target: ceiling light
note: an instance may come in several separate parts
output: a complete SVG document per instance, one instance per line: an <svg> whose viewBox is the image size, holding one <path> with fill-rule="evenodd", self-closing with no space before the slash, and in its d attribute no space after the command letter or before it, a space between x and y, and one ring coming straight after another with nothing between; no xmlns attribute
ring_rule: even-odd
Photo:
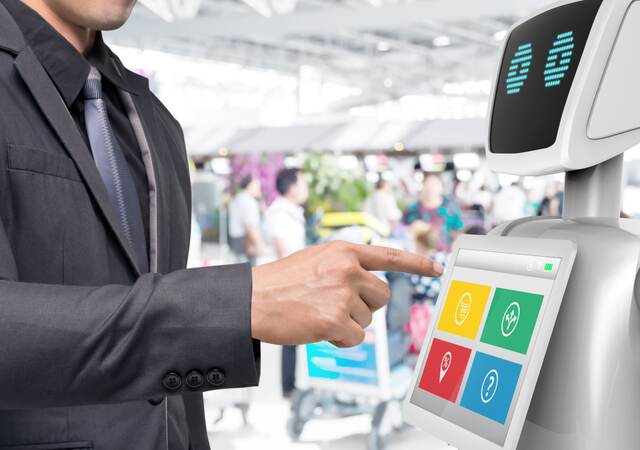
<svg viewBox="0 0 640 450"><path fill-rule="evenodd" d="M367 0L368 3L372 6L376 8L379 8L383 6L383 0Z"/></svg>
<svg viewBox="0 0 640 450"><path fill-rule="evenodd" d="M385 52L389 51L391 47L389 43L385 41L379 41L377 44L377 50L381 52Z"/></svg>
<svg viewBox="0 0 640 450"><path fill-rule="evenodd" d="M480 156L476 153L457 153L453 155L453 162L456 168L461 169L475 169L479 166L480 162Z"/></svg>
<svg viewBox="0 0 640 450"><path fill-rule="evenodd" d="M405 150L405 147L403 143L401 142L399 142L394 145L394 150L398 152L401 152Z"/></svg>
<svg viewBox="0 0 640 450"><path fill-rule="evenodd" d="M442 47L447 46L451 44L451 39L447 36L439 36L433 39L433 45L437 47Z"/></svg>
<svg viewBox="0 0 640 450"><path fill-rule="evenodd" d="M449 95L489 95L491 88L491 80L478 80L476 81L452 82L444 83L442 90L444 94Z"/></svg>
<svg viewBox="0 0 640 450"><path fill-rule="evenodd" d="M297 0L270 0L270 4L271 8L276 14L283 15L289 14L293 12L296 8L297 4Z"/></svg>
<svg viewBox="0 0 640 450"><path fill-rule="evenodd" d="M506 38L508 31L509 30L501 30L493 34L493 36L494 40L499 42L504 40Z"/></svg>
<svg viewBox="0 0 640 450"><path fill-rule="evenodd" d="M272 16L273 12L271 6L267 0L243 0L243 2L252 8L262 16L268 18Z"/></svg>
<svg viewBox="0 0 640 450"><path fill-rule="evenodd" d="M393 86L393 80L390 78L386 78L388 79L385 79L383 84L384 84L385 87L389 88Z"/></svg>

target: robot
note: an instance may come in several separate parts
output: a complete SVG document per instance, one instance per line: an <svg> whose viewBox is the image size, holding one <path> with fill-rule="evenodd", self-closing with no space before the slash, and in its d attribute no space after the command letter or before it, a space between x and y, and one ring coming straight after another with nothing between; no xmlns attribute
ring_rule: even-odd
<svg viewBox="0 0 640 450"><path fill-rule="evenodd" d="M563 218L524 218L499 227L492 232L504 236L569 239L578 245L577 256L518 446L522 450L591 450L640 448L640 315L638 310L640 245L640 220L620 219L623 153L640 142L640 0L565 0L547 7L514 26L504 44L502 60L492 93L487 154L489 164L493 171L521 175L537 175L566 172Z"/></svg>

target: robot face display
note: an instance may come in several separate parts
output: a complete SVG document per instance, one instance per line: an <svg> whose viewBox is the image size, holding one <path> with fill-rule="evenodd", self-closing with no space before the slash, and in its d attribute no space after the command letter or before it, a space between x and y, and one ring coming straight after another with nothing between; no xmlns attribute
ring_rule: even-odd
<svg viewBox="0 0 640 450"><path fill-rule="evenodd" d="M623 152L640 141L640 63L637 56L640 50L640 0L564 0L551 6L514 26L504 44L500 67L493 88L490 115L487 157L492 170L523 175L533 175L586 168L604 161Z"/></svg>
<svg viewBox="0 0 640 450"><path fill-rule="evenodd" d="M550 147L555 143L567 98L594 20L602 1L590 1L564 5L541 14L514 29L509 38L499 76L491 128L491 150L496 153L520 153Z"/></svg>

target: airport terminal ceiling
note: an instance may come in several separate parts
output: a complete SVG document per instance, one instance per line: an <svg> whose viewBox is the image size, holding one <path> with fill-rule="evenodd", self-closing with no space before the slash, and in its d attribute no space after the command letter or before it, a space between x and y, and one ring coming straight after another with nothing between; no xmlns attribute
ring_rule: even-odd
<svg viewBox="0 0 640 450"><path fill-rule="evenodd" d="M487 97L486 89L474 89L465 82L491 79L497 63L501 42L510 26L528 13L547 4L549 0L467 0L452 2L448 0L421 0L405 1L369 0L141 0L130 22L123 29L108 35L109 42L118 45L166 52L269 69L295 75L304 67L313 67L325 78L337 80L361 89L363 93L334 108L345 109L415 94L442 93L445 88L452 94Z"/></svg>

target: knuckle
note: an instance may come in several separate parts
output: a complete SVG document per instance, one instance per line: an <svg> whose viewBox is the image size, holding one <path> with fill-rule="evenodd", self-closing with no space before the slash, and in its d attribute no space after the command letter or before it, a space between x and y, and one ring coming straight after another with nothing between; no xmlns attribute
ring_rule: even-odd
<svg viewBox="0 0 640 450"><path fill-rule="evenodd" d="M330 322L335 326L339 326L344 321L348 314L348 307L346 303L341 301L336 303L329 314L330 318Z"/></svg>
<svg viewBox="0 0 640 450"><path fill-rule="evenodd" d="M353 294L350 288L346 286L338 286L335 290L335 300L338 305L347 305L351 298Z"/></svg>
<svg viewBox="0 0 640 450"><path fill-rule="evenodd" d="M366 317L363 323L363 328L370 326L373 321L373 314L370 312L369 312Z"/></svg>
<svg viewBox="0 0 640 450"><path fill-rule="evenodd" d="M321 336L320 340L324 340L331 339L335 337L336 331L338 329L338 325L336 319L331 315L327 315L321 322L318 328L319 333Z"/></svg>
<svg viewBox="0 0 640 450"><path fill-rule="evenodd" d="M335 262L334 265L336 272L342 276L352 275L356 269L355 262L348 258L343 259Z"/></svg>
<svg viewBox="0 0 640 450"><path fill-rule="evenodd" d="M354 337L352 344L352 346L358 345L362 343L364 341L365 337L365 332L363 328L359 329Z"/></svg>
<svg viewBox="0 0 640 450"><path fill-rule="evenodd" d="M356 261L350 258L345 258L344 257L337 259L332 259L325 264L322 265L322 275L336 278L342 281L348 278L354 277L357 273L359 266Z"/></svg>
<svg viewBox="0 0 640 450"><path fill-rule="evenodd" d="M348 246L348 243L344 241L340 240L334 240L336 241L332 241L327 244L329 249L333 250L334 252L338 252L338 253L346 251Z"/></svg>
<svg viewBox="0 0 640 450"><path fill-rule="evenodd" d="M385 251L387 260L391 263L395 263L399 261L401 256L401 251L395 248L391 247L386 247Z"/></svg>
<svg viewBox="0 0 640 450"><path fill-rule="evenodd" d="M360 269L360 267L356 260L350 259L348 259L343 262L343 266L342 271L344 275L349 277L353 277L357 275Z"/></svg>
<svg viewBox="0 0 640 450"><path fill-rule="evenodd" d="M342 301L338 302L335 313L337 317L340 321L344 320L349 314L350 310L349 305L349 301L346 297Z"/></svg>
<svg viewBox="0 0 640 450"><path fill-rule="evenodd" d="M381 287L381 291L383 299L383 302L385 305L389 303L391 299L392 294L390 286L388 284L384 283Z"/></svg>

